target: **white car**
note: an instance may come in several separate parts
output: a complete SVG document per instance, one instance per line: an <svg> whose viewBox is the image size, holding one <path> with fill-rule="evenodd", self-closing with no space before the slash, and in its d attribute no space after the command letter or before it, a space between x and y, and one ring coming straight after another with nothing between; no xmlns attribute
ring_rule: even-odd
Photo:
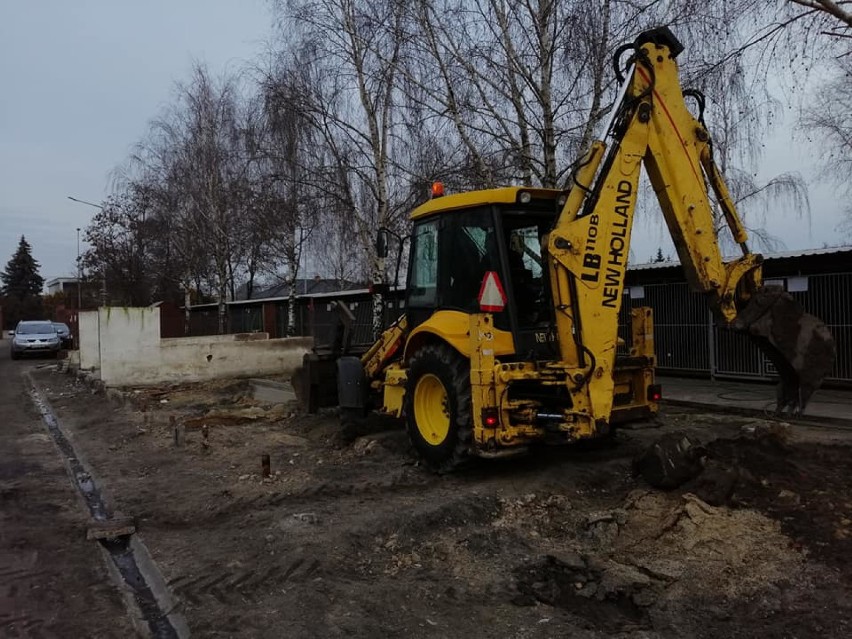
<svg viewBox="0 0 852 639"><path fill-rule="evenodd" d="M20 321L13 332L11 340L11 359L19 359L23 354L34 353L56 353L60 350L61 342L60 337L52 323L46 321Z"/></svg>

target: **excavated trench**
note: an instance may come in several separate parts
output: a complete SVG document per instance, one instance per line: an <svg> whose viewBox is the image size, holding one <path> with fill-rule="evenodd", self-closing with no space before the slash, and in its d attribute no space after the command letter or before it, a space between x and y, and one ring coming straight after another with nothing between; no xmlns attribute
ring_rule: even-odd
<svg viewBox="0 0 852 639"><path fill-rule="evenodd" d="M132 593L133 600L146 626L150 637L157 639L178 639L189 635L184 624L167 610L155 593L155 587L150 583L151 566L144 567L138 551L145 550L137 538L132 544L128 535L114 538L98 540L107 553L123 583L121 585ZM76 453L73 446L62 430L58 419L47 402L30 378L30 395L48 429L49 433L65 459L71 474L72 481L85 502L93 519L98 522L106 522L112 519L113 513L104 501L96 482Z"/></svg>

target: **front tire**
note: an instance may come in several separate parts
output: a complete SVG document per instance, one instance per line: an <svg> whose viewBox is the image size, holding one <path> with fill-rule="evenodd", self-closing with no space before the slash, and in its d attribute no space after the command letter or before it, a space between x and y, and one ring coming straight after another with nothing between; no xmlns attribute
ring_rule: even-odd
<svg viewBox="0 0 852 639"><path fill-rule="evenodd" d="M447 345L426 345L416 352L410 361L404 404L408 434L415 451L433 469L444 472L452 470L467 458L472 440L470 371L468 362Z"/></svg>

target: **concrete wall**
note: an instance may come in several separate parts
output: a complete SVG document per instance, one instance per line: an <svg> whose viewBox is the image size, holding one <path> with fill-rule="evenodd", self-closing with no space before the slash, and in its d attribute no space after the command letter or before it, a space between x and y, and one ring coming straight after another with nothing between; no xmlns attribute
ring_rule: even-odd
<svg viewBox="0 0 852 639"><path fill-rule="evenodd" d="M160 341L159 308L121 308L107 307L98 309L101 363L100 370L101 381L110 386L133 385L140 382L135 381L136 377L149 369L156 369L159 364L158 346Z"/></svg>
<svg viewBox="0 0 852 639"><path fill-rule="evenodd" d="M93 309L92 311L81 311L79 314L79 336L80 366L82 370L94 370L100 368L100 355L99 332L98 328L99 324L98 311Z"/></svg>
<svg viewBox="0 0 852 639"><path fill-rule="evenodd" d="M92 352L99 352L100 379L108 386L152 385L165 383L192 382L221 378L257 376L289 373L301 364L302 358L312 345L312 338L269 339L267 334L231 335L160 339L160 309L138 308L103 308L91 313L94 318L84 317L90 313L81 313L81 366L89 369L82 362L92 362Z"/></svg>

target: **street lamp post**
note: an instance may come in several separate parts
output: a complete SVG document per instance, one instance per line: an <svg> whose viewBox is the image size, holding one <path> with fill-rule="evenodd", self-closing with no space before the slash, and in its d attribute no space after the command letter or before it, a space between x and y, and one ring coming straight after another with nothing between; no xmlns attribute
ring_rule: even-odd
<svg viewBox="0 0 852 639"><path fill-rule="evenodd" d="M103 206L96 204L70 196L66 196L69 200L103 210Z"/></svg>
<svg viewBox="0 0 852 639"><path fill-rule="evenodd" d="M106 290L106 273L105 269L102 275L101 296L101 306L105 306L107 297ZM76 198L71 196L67 196L67 199L79 203L96 208L102 211L105 210L103 206L87 201ZM81 285L81 270L79 246L79 234L80 228L77 229L78 235L78 291L80 291ZM81 294L78 298L78 305L81 299Z"/></svg>
<svg viewBox="0 0 852 639"><path fill-rule="evenodd" d="M80 227L76 227L77 239L77 259L76 257L77 265L77 300L78 304L77 308L78 314L82 307L82 281L81 266L80 243Z"/></svg>

